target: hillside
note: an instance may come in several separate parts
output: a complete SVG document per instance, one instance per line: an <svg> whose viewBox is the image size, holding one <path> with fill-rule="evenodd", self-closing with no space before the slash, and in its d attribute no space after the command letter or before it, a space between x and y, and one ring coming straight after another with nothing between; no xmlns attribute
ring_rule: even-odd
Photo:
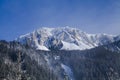
<svg viewBox="0 0 120 80"><path fill-rule="evenodd" d="M120 78L120 61L119 63L120 58L120 54L119 52L115 52L105 48L107 47L105 46L100 46L89 50L85 50L81 51L77 50L68 51L64 50L44 51L39 51L26 45L21 45L20 43L16 42L12 42L0 41L0 64L1 62L0 69L0 76L1 80L6 79L11 80L15 79L18 80L18 76L22 76L23 80L51 80L49 79L56 80L64 80L62 79L73 80L119 80ZM21 57L18 55L20 52ZM120 43L120 41L116 42L119 43ZM18 72L19 74L19 75L17 74ZM19 66L20 64L20 68Z"/></svg>

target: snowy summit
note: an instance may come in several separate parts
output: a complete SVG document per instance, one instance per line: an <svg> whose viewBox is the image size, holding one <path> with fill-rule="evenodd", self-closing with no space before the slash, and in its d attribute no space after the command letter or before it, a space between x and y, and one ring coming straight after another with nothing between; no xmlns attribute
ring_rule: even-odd
<svg viewBox="0 0 120 80"><path fill-rule="evenodd" d="M48 50L46 51L51 50L81 50L90 49L96 47L100 45L104 45L115 41L114 36L115 38L115 36L104 34L89 34L80 30L80 29L68 27L54 28L50 28L44 27L42 28L41 28L30 33L23 35L22 35L16 40L20 42L20 43L25 44L39 50Z"/></svg>

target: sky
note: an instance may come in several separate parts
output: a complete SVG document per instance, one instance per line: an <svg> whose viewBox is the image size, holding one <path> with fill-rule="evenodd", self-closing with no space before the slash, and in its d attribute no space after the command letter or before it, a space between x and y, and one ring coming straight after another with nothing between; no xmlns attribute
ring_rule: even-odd
<svg viewBox="0 0 120 80"><path fill-rule="evenodd" d="M68 26L78 28L88 33L104 33L116 35L120 34L120 0L0 0L0 40L9 40L7 41L13 40L21 35L31 32L34 30L38 29L41 27L63 27Z"/></svg>

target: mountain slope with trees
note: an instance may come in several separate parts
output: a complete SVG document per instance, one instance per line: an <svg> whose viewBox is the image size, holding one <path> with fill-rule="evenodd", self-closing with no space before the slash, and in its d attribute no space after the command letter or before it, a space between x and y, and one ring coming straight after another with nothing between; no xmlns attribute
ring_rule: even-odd
<svg viewBox="0 0 120 80"><path fill-rule="evenodd" d="M30 47L27 45L21 45L20 43L13 41L12 42L0 41L0 80L5 80L3 79L10 80L72 80L70 79L75 80L119 80L120 78L120 54L119 49L116 51L111 50L110 45L112 48L114 44L114 47L116 47L120 48L120 41L115 42L111 44L97 47L92 49L80 51L81 50L73 50L69 51L63 50L43 51L40 50L40 51Z"/></svg>

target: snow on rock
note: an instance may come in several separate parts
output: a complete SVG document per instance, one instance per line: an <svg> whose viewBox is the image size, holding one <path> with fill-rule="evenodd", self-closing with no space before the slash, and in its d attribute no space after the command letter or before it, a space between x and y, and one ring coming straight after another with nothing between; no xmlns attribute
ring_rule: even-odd
<svg viewBox="0 0 120 80"><path fill-rule="evenodd" d="M80 50L79 46L78 46L73 43L67 43L69 42L62 41L63 45L64 46L60 49L63 50Z"/></svg>
<svg viewBox="0 0 120 80"><path fill-rule="evenodd" d="M89 34L80 30L76 28L67 27L55 28L50 28L44 27L42 28L41 28L32 32L33 33L30 33L23 35L18 38L17 37L17 41L37 49L42 50L47 50L47 51L53 48L53 47L60 50L79 50L90 49L96 47L100 45L104 45L108 43L114 42L116 40L113 38L117 37L115 36L104 34ZM119 39L118 37L117 39Z"/></svg>
<svg viewBox="0 0 120 80"><path fill-rule="evenodd" d="M50 50L44 46L40 46L40 45L35 49L39 50L43 50L48 51Z"/></svg>

